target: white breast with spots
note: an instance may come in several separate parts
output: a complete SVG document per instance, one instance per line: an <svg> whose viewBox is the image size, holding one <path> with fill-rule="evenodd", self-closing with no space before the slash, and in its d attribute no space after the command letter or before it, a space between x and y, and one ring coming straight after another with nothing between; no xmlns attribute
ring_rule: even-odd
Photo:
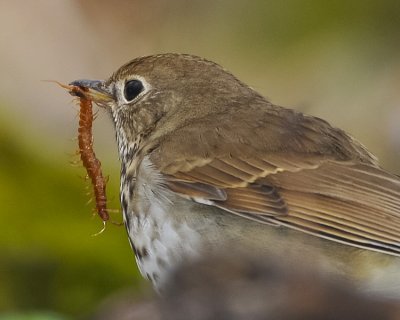
<svg viewBox="0 0 400 320"><path fill-rule="evenodd" d="M130 184L128 188L124 188L125 192L121 197L128 197L129 201L124 215L131 244L136 253L136 260L142 275L152 281L155 288L159 289L165 281L168 275L172 271L185 259L189 259L198 255L200 248L200 235L188 226L183 215L176 211L173 201L174 197L171 191L167 190L163 184L162 177L155 169L148 158L144 158L137 171L136 182L126 181L122 183ZM130 175L126 174L125 179ZM134 188L130 192L129 188Z"/></svg>

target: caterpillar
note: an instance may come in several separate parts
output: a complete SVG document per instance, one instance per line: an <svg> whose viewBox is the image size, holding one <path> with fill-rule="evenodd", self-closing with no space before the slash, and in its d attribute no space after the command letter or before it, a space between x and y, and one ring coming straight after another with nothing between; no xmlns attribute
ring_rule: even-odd
<svg viewBox="0 0 400 320"><path fill-rule="evenodd" d="M107 181L103 175L101 168L101 163L97 158L93 149L93 142L92 129L93 117L92 102L85 93L89 89L82 87L70 85L66 85L56 82L57 84L66 89L69 90L70 94L79 98L79 105L80 107L79 116L78 139L79 153L81 161L87 172L87 176L91 181L93 188L97 213L104 223L109 220L109 215L107 207L106 186Z"/></svg>
<svg viewBox="0 0 400 320"><path fill-rule="evenodd" d="M107 208L106 185L106 180L103 175L101 168L101 163L96 156L93 147L92 125L93 121L92 101L85 96L81 91L85 92L87 89L79 87L73 87L70 93L77 95L80 100L79 125L78 130L78 141L80 158L87 172L87 174L92 183L96 205L96 209L98 214L103 221L109 220L109 216Z"/></svg>

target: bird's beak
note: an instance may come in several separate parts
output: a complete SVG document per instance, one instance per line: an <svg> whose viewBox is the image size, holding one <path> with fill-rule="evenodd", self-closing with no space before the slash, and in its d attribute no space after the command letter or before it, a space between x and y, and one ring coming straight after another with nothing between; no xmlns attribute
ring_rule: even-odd
<svg viewBox="0 0 400 320"><path fill-rule="evenodd" d="M114 100L113 94L109 87L106 85L104 81L94 80L89 80L83 79L79 80L76 80L68 84L70 88L75 88L77 87L81 89L79 90L70 89L70 94L80 97L84 97L91 100L95 103L101 106L107 106L110 102Z"/></svg>

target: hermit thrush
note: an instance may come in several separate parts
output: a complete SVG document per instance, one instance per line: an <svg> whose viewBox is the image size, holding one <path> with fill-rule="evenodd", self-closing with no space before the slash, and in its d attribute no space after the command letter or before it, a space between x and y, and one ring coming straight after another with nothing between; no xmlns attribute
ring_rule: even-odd
<svg viewBox="0 0 400 320"><path fill-rule="evenodd" d="M108 110L114 122L121 164L121 202L125 224L140 271L158 289L181 262L214 252L239 248L287 257L293 266L305 259L317 266L322 272L343 275L364 291L400 297L400 178L381 169L376 158L365 147L343 131L329 125L326 121L285 108L273 104L217 64L195 56L179 54L162 54L135 59L121 67L106 81L77 80L70 84L86 88L87 97Z"/></svg>

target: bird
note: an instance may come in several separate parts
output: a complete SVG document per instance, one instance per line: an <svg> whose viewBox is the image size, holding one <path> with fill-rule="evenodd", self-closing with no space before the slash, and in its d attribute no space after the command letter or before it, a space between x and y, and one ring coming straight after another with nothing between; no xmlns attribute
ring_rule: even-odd
<svg viewBox="0 0 400 320"><path fill-rule="evenodd" d="M123 65L106 80L75 80L69 85L84 88L84 95L109 113L115 128L119 156L121 164L120 196L123 218L138 267L143 276L150 280L156 290L161 291L168 278L182 263L233 250L244 252L261 252L270 256L285 258L292 267L305 263L311 264L325 274L339 275L367 294L400 299L400 177L381 168L377 158L353 137L322 119L274 104L215 62L190 54L164 53L136 58Z"/></svg>

